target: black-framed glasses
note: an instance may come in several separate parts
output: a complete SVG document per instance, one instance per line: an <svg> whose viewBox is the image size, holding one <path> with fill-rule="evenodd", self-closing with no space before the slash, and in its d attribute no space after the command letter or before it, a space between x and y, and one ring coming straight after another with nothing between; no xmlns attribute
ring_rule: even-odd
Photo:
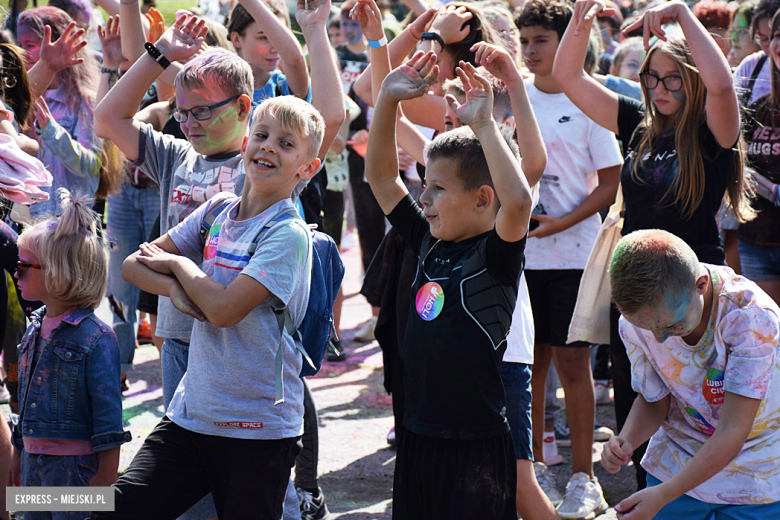
<svg viewBox="0 0 780 520"><path fill-rule="evenodd" d="M639 74L642 85L649 89L655 89L660 81L663 84L666 90L670 92L675 92L681 90L683 86L683 81L681 76L676 76L674 75L661 78L653 74L647 72Z"/></svg>
<svg viewBox="0 0 780 520"><path fill-rule="evenodd" d="M180 123L186 122L190 112L197 121L204 121L210 118L212 110L225 105L240 97L240 94L213 105L196 107L189 109L181 109L177 108L172 111L172 114L175 120Z"/></svg>
<svg viewBox="0 0 780 520"><path fill-rule="evenodd" d="M31 268L38 269L42 269L42 266L38 264L34 264L18 261L17 264L17 270L27 269Z"/></svg>

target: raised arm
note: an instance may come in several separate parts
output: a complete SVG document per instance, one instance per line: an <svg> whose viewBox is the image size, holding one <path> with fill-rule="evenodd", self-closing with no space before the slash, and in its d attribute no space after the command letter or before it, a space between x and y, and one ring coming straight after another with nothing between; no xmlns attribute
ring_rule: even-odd
<svg viewBox="0 0 780 520"><path fill-rule="evenodd" d="M385 214L390 214L399 202L409 193L399 176L396 137L395 133L397 112L400 101L425 93L438 77L438 68L435 64L435 54L418 52L409 62L395 70L386 77L379 95L373 115L369 136L365 170L367 180L378 203Z"/></svg>
<svg viewBox="0 0 780 520"><path fill-rule="evenodd" d="M239 0L239 3L243 6L256 22L261 30L279 53L290 90L298 97L306 100L309 88L309 77L303 52L297 40L290 30L277 18L262 0ZM310 44L309 48L311 53L312 48ZM259 89L263 85L257 85Z"/></svg>
<svg viewBox="0 0 780 520"><path fill-rule="evenodd" d="M652 32L662 41L666 41L666 36L661 25L674 21L678 22L684 34L701 79L707 91L706 102L707 125L722 148L729 148L736 143L740 133L740 124L739 107L730 66L725 57L712 37L683 2L673 1L649 10L624 31L628 32L642 26L646 49Z"/></svg>
<svg viewBox="0 0 780 520"><path fill-rule="evenodd" d="M471 50L475 52L475 61L507 86L517 129L517 142L521 153L520 166L531 187L537 184L543 173L547 162L546 148L536 118L529 101L522 77L508 52L501 47L483 42L474 45Z"/></svg>
<svg viewBox="0 0 780 520"><path fill-rule="evenodd" d="M619 96L599 83L585 72L583 68L592 24L597 14L611 15L614 10L605 8L602 0L578 0L575 5L574 14L558 47L553 68L553 77L570 100L587 116L601 126L618 135L618 118Z"/></svg>
<svg viewBox="0 0 780 520"><path fill-rule="evenodd" d="M296 8L296 18L302 30L309 52L312 76L312 99L311 103L320 113L325 121L326 127L324 138L318 156L322 161L338 133L346 116L344 96L337 64L330 46L327 34L327 21L331 4L330 0L298 0Z"/></svg>
<svg viewBox="0 0 780 520"><path fill-rule="evenodd" d="M34 112L36 120L37 132L52 153L57 157L73 172L79 176L88 178L98 176L102 165L98 142L94 138L91 143L87 138L95 136L83 126L81 118L73 137L53 118L43 97L35 101ZM83 139L84 143L79 142L78 138Z"/></svg>
<svg viewBox="0 0 780 520"><path fill-rule="evenodd" d="M51 29L48 25L44 27L44 33L40 49L40 59L28 72L28 77L33 93L34 100L42 96L57 73L73 65L81 63L85 60L76 56L87 44L86 40L80 40L84 34L84 29L76 29L76 23L72 22L55 42L51 41Z"/></svg>
<svg viewBox="0 0 780 520"><path fill-rule="evenodd" d="M141 123L135 120L134 116L148 88L164 69L149 55L145 53L129 70L108 93L95 110L95 117L101 125L107 137L111 139L130 161L134 161L138 158ZM188 57L201 46L207 30L204 22L193 16L181 16L163 35L156 43L158 49L170 62Z"/></svg>
<svg viewBox="0 0 780 520"><path fill-rule="evenodd" d="M527 232L532 203L531 189L517 159L502 136L501 131L492 114L493 106L492 88L488 80L477 72L472 65L461 61L457 73L463 83L467 101L461 106L452 95L447 95L446 100L462 122L469 125L479 140L485 155L495 191L502 203L496 217L495 229L500 238L507 242L515 242L524 238Z"/></svg>

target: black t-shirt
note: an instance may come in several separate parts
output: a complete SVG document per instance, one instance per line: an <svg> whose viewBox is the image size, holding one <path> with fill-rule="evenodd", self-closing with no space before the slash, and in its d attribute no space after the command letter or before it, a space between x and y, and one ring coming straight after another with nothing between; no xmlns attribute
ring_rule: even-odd
<svg viewBox="0 0 780 520"><path fill-rule="evenodd" d="M771 110L767 112L760 122L753 118L748 119L745 130L744 135L748 145L747 158L750 165L756 171L774 183L780 183L780 114L775 112L773 121ZM757 219L739 226L737 235L740 240L751 245L763 247L780 247L780 207L776 207L771 201L757 195L751 205L758 211ZM765 103L770 103L769 96L763 96L748 108L748 114L758 114L758 109Z"/></svg>
<svg viewBox="0 0 780 520"><path fill-rule="evenodd" d="M626 158L621 173L621 181L626 207L623 235L642 229L660 229L670 232L685 241L694 251L702 262L723 265L725 258L715 218L725 193L735 151L721 147L705 122L699 127L699 138L705 169L705 183L703 197L700 204L689 219L684 219L679 209L669 199L662 201L677 172L679 161L675 145L675 130L663 133L651 152L643 157L637 172L641 181L637 183L630 170L636 158L636 149L643 134L643 129L635 131L643 119L645 107L641 102L620 95L618 118L619 139Z"/></svg>
<svg viewBox="0 0 780 520"><path fill-rule="evenodd" d="M405 365L404 389L406 396L405 426L414 433L440 438L477 439L500 436L510 431L505 416L505 398L500 371L524 260L525 238L516 242L504 242L494 230L456 243L435 240L422 212L408 195L394 209L387 219L409 244L418 259L417 273L411 289L411 302L403 346Z"/></svg>

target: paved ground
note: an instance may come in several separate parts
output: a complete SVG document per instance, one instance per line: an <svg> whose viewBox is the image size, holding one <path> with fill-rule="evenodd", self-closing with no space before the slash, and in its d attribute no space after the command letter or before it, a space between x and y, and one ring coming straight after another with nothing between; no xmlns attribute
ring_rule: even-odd
<svg viewBox="0 0 780 520"><path fill-rule="evenodd" d="M391 400L383 388L382 356L378 343L357 344L352 341L356 327L370 317L370 309L363 297L358 294L360 282L360 261L358 251L352 250L343 254L347 271L345 282L345 301L342 322L342 334L349 357L345 363L325 363L321 372L309 380L319 411L320 458L319 463L320 485L324 490L333 519L350 520L390 519L392 511L392 478L396 454L386 444L386 434L393 425ZM147 435L163 415L159 357L155 346L142 346L136 352L136 369L129 374L130 390L125 393L123 418L126 426L133 434L133 442L123 445L120 470L124 470ZM613 506L633 490L634 468L626 468L617 475L609 475L596 463L595 471L602 483L607 501ZM570 474L570 449L561 449L566 462L553 468L559 487L562 491ZM601 423L614 428L614 414L611 406L599 406L598 417ZM594 458L598 458L599 445L594 446ZM613 511L599 518L615 518ZM98 312L106 319L105 305ZM7 406L3 406L3 411L7 416Z"/></svg>

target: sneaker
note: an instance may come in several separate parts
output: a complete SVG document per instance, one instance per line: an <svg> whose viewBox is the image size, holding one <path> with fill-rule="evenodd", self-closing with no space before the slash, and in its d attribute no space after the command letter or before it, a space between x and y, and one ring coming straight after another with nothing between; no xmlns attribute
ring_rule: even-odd
<svg viewBox="0 0 780 520"><path fill-rule="evenodd" d="M339 340L332 339L327 346L326 356L326 360L330 362L341 362L346 359L346 355L344 350Z"/></svg>
<svg viewBox="0 0 780 520"><path fill-rule="evenodd" d="M296 487L301 513L301 520L322 520L328 518L329 511L325 503L324 496L321 488L317 488L317 492L316 496L312 492Z"/></svg>
<svg viewBox="0 0 780 520"><path fill-rule="evenodd" d="M549 472L546 464L539 462L533 462L536 479L541 488L552 504L556 508L562 503L564 499L556 487L555 481L553 477Z"/></svg>
<svg viewBox="0 0 780 520"><path fill-rule="evenodd" d="M562 504L556 509L561 518L566 518L590 520L607 510L608 506L604 499L601 487L596 477L591 478L586 474L581 472L573 475L566 487L565 495Z"/></svg>
<svg viewBox="0 0 780 520"><path fill-rule="evenodd" d="M544 432L543 445L543 452L545 464L548 466L553 466L563 463L563 457L558 453L555 436L555 432Z"/></svg>
<svg viewBox="0 0 780 520"><path fill-rule="evenodd" d="M370 342L375 340L375 334L374 336L375 329L377 322L377 316L372 316L369 320L363 323L355 334L354 341L361 342Z"/></svg>
<svg viewBox="0 0 780 520"><path fill-rule="evenodd" d="M609 440L614 434L613 430L609 428L598 423L595 423L594 430L594 441L601 442L605 442Z"/></svg>
<svg viewBox="0 0 780 520"><path fill-rule="evenodd" d="M571 444L570 431L568 425L564 422L556 418L554 425L554 432L557 446L570 448Z"/></svg>
<svg viewBox="0 0 780 520"><path fill-rule="evenodd" d="M137 333L137 340L139 344L148 343L152 343L152 335L150 322L147 319L139 323Z"/></svg>
<svg viewBox="0 0 780 520"><path fill-rule="evenodd" d="M0 386L0 404L6 404L10 402L11 397L10 393L7 389L4 384Z"/></svg>
<svg viewBox="0 0 780 520"><path fill-rule="evenodd" d="M387 442L389 446L395 447L396 445L396 440L395 427L392 427L387 436Z"/></svg>
<svg viewBox="0 0 780 520"><path fill-rule="evenodd" d="M612 404L612 400L610 394L610 380L595 380L594 383L595 396L597 405L607 405Z"/></svg>

